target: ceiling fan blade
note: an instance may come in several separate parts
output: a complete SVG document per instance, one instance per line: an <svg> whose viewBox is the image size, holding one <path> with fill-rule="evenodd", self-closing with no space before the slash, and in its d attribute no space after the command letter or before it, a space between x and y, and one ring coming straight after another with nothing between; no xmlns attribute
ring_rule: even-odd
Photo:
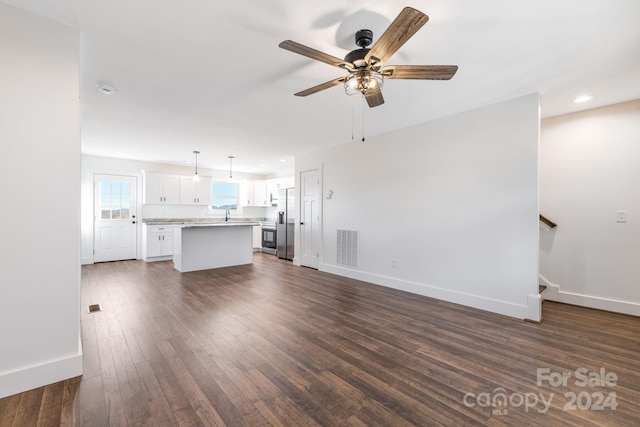
<svg viewBox="0 0 640 427"><path fill-rule="evenodd" d="M369 63L373 57L379 63L384 63L429 20L427 15L411 7L405 7L373 46L364 59Z"/></svg>
<svg viewBox="0 0 640 427"><path fill-rule="evenodd" d="M383 98L381 90L379 86L368 89L365 93L365 98L368 104L371 108L378 106L384 103L384 98Z"/></svg>
<svg viewBox="0 0 640 427"><path fill-rule="evenodd" d="M452 78L458 70L458 66L454 65L390 65L382 68L379 72L383 75L385 79L414 79L437 80L448 80Z"/></svg>
<svg viewBox="0 0 640 427"><path fill-rule="evenodd" d="M321 84L299 92L294 94L296 96L307 96L318 92L332 87L344 82L347 77L340 77L335 79Z"/></svg>
<svg viewBox="0 0 640 427"><path fill-rule="evenodd" d="M280 48L299 54L315 60L329 64L337 67L351 69L352 65L341 59L290 40L286 40L278 44Z"/></svg>

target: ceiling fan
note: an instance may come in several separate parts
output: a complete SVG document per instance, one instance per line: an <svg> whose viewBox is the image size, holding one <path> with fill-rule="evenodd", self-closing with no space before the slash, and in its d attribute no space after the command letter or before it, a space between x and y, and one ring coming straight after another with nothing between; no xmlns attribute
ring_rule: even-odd
<svg viewBox="0 0 640 427"><path fill-rule="evenodd" d="M307 96L343 83L347 94L351 95L358 94L364 95L369 107L375 107L385 103L381 90L385 79L447 80L451 79L459 68L455 65L391 65L383 66L384 62L388 59L429 20L427 15L411 7L405 7L371 48L366 47L372 43L373 35L372 31L367 29L359 30L355 36L356 44L361 47L348 53L343 60L338 58L290 40L283 41L279 47L310 58L348 71L348 75L334 79L294 94L298 96Z"/></svg>

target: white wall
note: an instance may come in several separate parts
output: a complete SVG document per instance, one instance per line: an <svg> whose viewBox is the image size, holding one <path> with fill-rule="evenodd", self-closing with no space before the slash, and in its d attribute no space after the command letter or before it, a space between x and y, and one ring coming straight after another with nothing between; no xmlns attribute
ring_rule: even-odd
<svg viewBox="0 0 640 427"><path fill-rule="evenodd" d="M4 242L1 246L0 291L0 398L82 374L82 355L80 343L80 260L79 253L80 229L80 136L79 113L79 36L77 30L21 11L0 3L0 140L0 221L3 225Z"/></svg>
<svg viewBox="0 0 640 427"><path fill-rule="evenodd" d="M544 298L631 314L640 315L640 289L638 285L640 268L640 100L620 104L542 120L541 143L540 201L542 213L558 224L556 229L541 227L540 272L549 287ZM628 223L616 223L616 211L627 211Z"/></svg>
<svg viewBox="0 0 640 427"><path fill-rule="evenodd" d="M322 197L323 236L320 269L326 271L517 317L538 320L540 304L538 294L538 160L539 108L538 95L534 94L369 139L365 142L354 142L296 158L296 173L316 168L322 169L323 195L330 189L334 192L331 200ZM351 229L360 231L359 267L354 270L336 265L336 229Z"/></svg>
<svg viewBox="0 0 640 427"><path fill-rule="evenodd" d="M93 264L93 222L94 200L93 196L94 174L113 174L135 176L137 180L138 218L224 218L224 212L210 213L206 207L202 206L158 205L142 205L142 192L143 176L141 171L155 172L184 175L192 175L194 171L193 166L182 166L87 155L82 155L82 174L81 178L82 198L81 242L82 264ZM230 213L233 218L256 218L275 217L275 208L251 207L241 207L237 210ZM228 171L199 168L199 176L206 176L221 181L226 181L228 177ZM265 179L263 175L258 175L234 172L234 179L241 183L246 180L254 180ZM138 258L141 258L141 227L138 226ZM245 191L242 184L241 191Z"/></svg>

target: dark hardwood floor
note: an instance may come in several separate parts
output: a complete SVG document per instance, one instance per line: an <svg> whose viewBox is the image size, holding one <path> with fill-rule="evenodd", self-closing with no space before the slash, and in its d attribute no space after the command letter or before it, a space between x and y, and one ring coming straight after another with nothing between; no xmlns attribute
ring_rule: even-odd
<svg viewBox="0 0 640 427"><path fill-rule="evenodd" d="M432 425L549 426L640 426L640 318L547 302L544 306L544 323L535 324L298 267L269 255L255 254L253 265L181 274L174 270L171 262L147 263L130 260L82 267L84 376L0 400L0 426L70 425L85 426L376 426ZM88 314L86 307L99 302L103 311ZM565 384L553 382L570 373ZM584 375L593 377L586 385Z"/></svg>

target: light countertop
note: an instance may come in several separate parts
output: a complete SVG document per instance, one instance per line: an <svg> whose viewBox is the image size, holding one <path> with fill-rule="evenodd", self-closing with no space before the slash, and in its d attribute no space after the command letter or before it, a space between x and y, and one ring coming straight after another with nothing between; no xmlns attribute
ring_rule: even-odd
<svg viewBox="0 0 640 427"><path fill-rule="evenodd" d="M181 225L179 224L174 224L183 228L193 228L214 227L222 227L245 226L260 226L260 222L229 221L225 222L224 220L220 222L204 223L186 223Z"/></svg>
<svg viewBox="0 0 640 427"><path fill-rule="evenodd" d="M235 218L225 221L224 218L144 218L141 222L147 225L173 225L196 226L228 225L244 225L261 226L260 221L267 219L262 218Z"/></svg>

